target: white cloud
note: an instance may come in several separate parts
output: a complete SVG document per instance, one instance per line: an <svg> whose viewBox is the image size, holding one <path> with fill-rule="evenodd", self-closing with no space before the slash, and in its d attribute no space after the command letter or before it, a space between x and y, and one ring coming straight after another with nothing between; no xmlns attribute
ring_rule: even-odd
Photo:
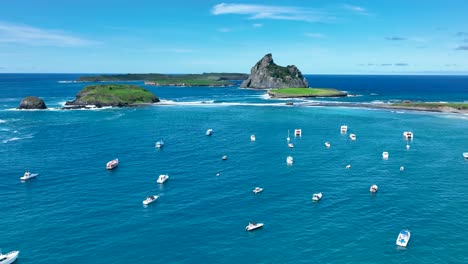
<svg viewBox="0 0 468 264"><path fill-rule="evenodd" d="M225 33L233 31L229 28L218 28L217 31L220 32Z"/></svg>
<svg viewBox="0 0 468 264"><path fill-rule="evenodd" d="M316 38L318 39L323 38L327 38L327 36L321 33L304 33L305 36L312 38Z"/></svg>
<svg viewBox="0 0 468 264"><path fill-rule="evenodd" d="M98 44L98 42L88 40L70 35L60 31L54 30L43 29L25 25L22 25L0 22L0 43L20 44L34 46L46 46L67 47L88 46Z"/></svg>
<svg viewBox="0 0 468 264"><path fill-rule="evenodd" d="M267 19L286 20L290 20L312 22L322 22L333 19L318 11L307 8L292 7L286 6L273 6L263 5L241 4L230 4L222 3L215 5L212 9L212 14L217 15L233 14L240 15L244 15L248 16L248 19Z"/></svg>
<svg viewBox="0 0 468 264"><path fill-rule="evenodd" d="M350 5L347 4L343 5L344 8L350 10L359 14L366 15L368 15L368 13L366 9L362 7L358 6Z"/></svg>
<svg viewBox="0 0 468 264"><path fill-rule="evenodd" d="M259 23L256 23L252 25L253 27L258 28L263 27L263 24Z"/></svg>

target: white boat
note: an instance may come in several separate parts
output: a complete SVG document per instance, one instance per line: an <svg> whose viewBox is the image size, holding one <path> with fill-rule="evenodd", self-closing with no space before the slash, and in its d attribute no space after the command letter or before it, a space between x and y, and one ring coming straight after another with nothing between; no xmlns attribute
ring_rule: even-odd
<svg viewBox="0 0 468 264"><path fill-rule="evenodd" d="M328 142L326 142L324 143L327 148L328 148L332 145Z"/></svg>
<svg viewBox="0 0 468 264"><path fill-rule="evenodd" d="M227 160L227 156L225 154L223 157L222 155L222 160Z"/></svg>
<svg viewBox="0 0 468 264"><path fill-rule="evenodd" d="M22 177L20 177L21 182L22 181L26 181L27 180L35 177L39 175L36 173L37 174L30 173L27 169Z"/></svg>
<svg viewBox="0 0 468 264"><path fill-rule="evenodd" d="M387 152L383 152L382 154L382 158L386 160L387 158L388 160L389 154L388 152Z"/></svg>
<svg viewBox="0 0 468 264"><path fill-rule="evenodd" d="M340 132L343 133L347 133L348 127L346 125L342 125L340 128Z"/></svg>
<svg viewBox="0 0 468 264"><path fill-rule="evenodd" d="M246 228L246 231L250 231L263 227L264 224L263 223L259 223L251 222L246 226L245 230Z"/></svg>
<svg viewBox="0 0 468 264"><path fill-rule="evenodd" d="M402 172L405 170L404 166L401 166L400 169L401 173Z"/></svg>
<svg viewBox="0 0 468 264"><path fill-rule="evenodd" d="M262 192L263 190L263 188L257 187L255 187L253 191L253 193L257 194L258 193Z"/></svg>
<svg viewBox="0 0 468 264"><path fill-rule="evenodd" d="M161 138L161 140L156 142L155 147L158 148L162 148L164 146L164 142Z"/></svg>
<svg viewBox="0 0 468 264"><path fill-rule="evenodd" d="M212 129L208 129L206 132L207 137L208 136L211 136L213 131Z"/></svg>
<svg viewBox="0 0 468 264"><path fill-rule="evenodd" d="M106 164L106 169L111 170L118 166L119 161L117 160L119 159L115 159L110 161Z"/></svg>
<svg viewBox="0 0 468 264"><path fill-rule="evenodd" d="M15 262L18 257L19 253L19 251L12 251L6 254L2 254L0 250L0 264L10 264L14 262Z"/></svg>
<svg viewBox="0 0 468 264"><path fill-rule="evenodd" d="M350 134L349 136L351 140L356 140L356 135L354 134Z"/></svg>
<svg viewBox="0 0 468 264"><path fill-rule="evenodd" d="M349 163L347 166L346 164L346 169L350 169L351 165Z"/></svg>
<svg viewBox="0 0 468 264"><path fill-rule="evenodd" d="M296 136L297 136L301 137L302 135L302 130L300 129L295 129L294 134Z"/></svg>
<svg viewBox="0 0 468 264"><path fill-rule="evenodd" d="M255 135L253 133L250 137L251 141L255 141L256 139Z"/></svg>
<svg viewBox="0 0 468 264"><path fill-rule="evenodd" d="M406 132L403 132L403 135L405 139L413 139L413 135L414 136L412 132L408 131L404 131Z"/></svg>
<svg viewBox="0 0 468 264"><path fill-rule="evenodd" d="M162 184L166 181L168 180L169 176L166 174L162 174L158 177L157 182L157 183Z"/></svg>
<svg viewBox="0 0 468 264"><path fill-rule="evenodd" d="M464 152L463 155L464 158L467 159L468 159L468 152Z"/></svg>
<svg viewBox="0 0 468 264"><path fill-rule="evenodd" d="M159 197L158 195L151 195L153 196L148 196L143 202L142 201L143 205L147 205L156 201Z"/></svg>
<svg viewBox="0 0 468 264"><path fill-rule="evenodd" d="M294 144L292 143L288 143L288 147L290 148L294 148Z"/></svg>
<svg viewBox="0 0 468 264"><path fill-rule="evenodd" d="M396 245L404 247L406 247L409 241L411 235L409 230L401 230L398 236L396 241Z"/></svg>
<svg viewBox="0 0 468 264"><path fill-rule="evenodd" d="M322 195L321 191L320 193L314 193L312 197L313 202L314 201L318 201L321 200L322 196Z"/></svg>
<svg viewBox="0 0 468 264"><path fill-rule="evenodd" d="M378 186L374 184L374 185L371 186L369 190L369 191L374 193L378 191Z"/></svg>
<svg viewBox="0 0 468 264"><path fill-rule="evenodd" d="M288 165L292 165L293 163L293 157L292 156L288 156L286 159L286 162Z"/></svg>

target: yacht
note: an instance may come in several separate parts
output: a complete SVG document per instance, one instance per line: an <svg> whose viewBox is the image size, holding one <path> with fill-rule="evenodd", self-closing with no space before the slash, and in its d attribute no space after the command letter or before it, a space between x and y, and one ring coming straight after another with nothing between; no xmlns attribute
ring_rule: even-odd
<svg viewBox="0 0 468 264"><path fill-rule="evenodd" d="M302 130L300 129L295 129L294 134L296 136L297 136L301 137L302 135Z"/></svg>
<svg viewBox="0 0 468 264"><path fill-rule="evenodd" d="M250 222L246 228L245 227L246 231L250 231L263 227L263 225L265 224L261 223Z"/></svg>
<svg viewBox="0 0 468 264"><path fill-rule="evenodd" d="M253 191L253 193L257 194L258 193L262 192L263 190L263 188L257 187L255 187Z"/></svg>
<svg viewBox="0 0 468 264"><path fill-rule="evenodd" d="M18 257L19 253L19 251L12 251L6 254L2 254L0 250L0 264L10 264L14 262L15 262Z"/></svg>
<svg viewBox="0 0 468 264"><path fill-rule="evenodd" d="M164 145L164 141L162 140L158 141L157 141L155 145L156 148L162 148Z"/></svg>
<svg viewBox="0 0 468 264"><path fill-rule="evenodd" d="M211 136L213 131L212 129L208 129L206 132L207 137L208 136Z"/></svg>
<svg viewBox="0 0 468 264"><path fill-rule="evenodd" d="M403 247L406 247L409 241L411 235L409 230L401 230L398 236L396 241L396 245Z"/></svg>
<svg viewBox="0 0 468 264"><path fill-rule="evenodd" d="M324 143L327 148L328 148L332 145L328 142L326 142Z"/></svg>
<svg viewBox="0 0 468 264"><path fill-rule="evenodd" d="M255 141L256 139L255 135L253 133L250 137L251 141Z"/></svg>
<svg viewBox="0 0 468 264"><path fill-rule="evenodd" d="M30 173L27 169L22 177L20 177L21 182L22 181L26 181L27 180L35 177L39 175L38 174L34 174Z"/></svg>
<svg viewBox="0 0 468 264"><path fill-rule="evenodd" d="M321 191L320 193L317 193L313 194L312 199L313 201L317 201L321 200L322 196L322 195Z"/></svg>
<svg viewBox="0 0 468 264"><path fill-rule="evenodd" d="M404 133L403 131L403 135L405 139L413 139L413 133L409 131L405 131Z"/></svg>
<svg viewBox="0 0 468 264"><path fill-rule="evenodd" d="M369 191L374 193L378 191L378 186L374 184L374 185L371 186L369 190Z"/></svg>
<svg viewBox="0 0 468 264"><path fill-rule="evenodd" d="M348 127L346 125L342 125L340 128L340 132L343 133L347 133Z"/></svg>
<svg viewBox="0 0 468 264"><path fill-rule="evenodd" d="M286 161L288 165L292 165L293 163L293 157L292 156L288 156L286 159Z"/></svg>
<svg viewBox="0 0 468 264"><path fill-rule="evenodd" d="M119 162L118 159L116 159L109 161L106 165L106 169L111 170L117 167Z"/></svg>
<svg viewBox="0 0 468 264"><path fill-rule="evenodd" d="M467 159L468 159L468 152L464 152L463 155L464 158Z"/></svg>
<svg viewBox="0 0 468 264"><path fill-rule="evenodd" d="M351 140L356 140L356 135L354 134L350 134L349 136Z"/></svg>
<svg viewBox="0 0 468 264"><path fill-rule="evenodd" d="M388 152L387 152L383 152L382 154L382 158L386 160L387 158L388 160L389 154Z"/></svg>
<svg viewBox="0 0 468 264"><path fill-rule="evenodd" d="M168 180L169 176L166 174L162 174L158 177L157 182L157 183L162 184L166 181Z"/></svg>
<svg viewBox="0 0 468 264"><path fill-rule="evenodd" d="M147 205L156 201L159 197L158 195L151 195L153 196L148 196L143 202L142 201L143 205Z"/></svg>
<svg viewBox="0 0 468 264"><path fill-rule="evenodd" d="M290 148L294 148L294 144L292 143L288 143L288 147Z"/></svg>

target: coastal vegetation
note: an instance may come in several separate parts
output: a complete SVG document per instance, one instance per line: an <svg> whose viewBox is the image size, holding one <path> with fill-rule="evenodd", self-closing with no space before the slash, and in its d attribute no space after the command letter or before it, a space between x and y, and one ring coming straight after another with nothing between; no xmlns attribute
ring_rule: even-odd
<svg viewBox="0 0 468 264"><path fill-rule="evenodd" d="M273 89L268 91L269 95L274 98L286 98L307 97L342 97L347 96L347 93L335 89L323 88L282 88L278 89Z"/></svg>
<svg viewBox="0 0 468 264"><path fill-rule="evenodd" d="M66 102L66 105L71 106L83 106L87 105L106 106L130 106L149 103L159 102L159 98L149 91L141 87L135 85L121 84L101 84L99 85L91 85L84 88L77 94L75 100Z"/></svg>
<svg viewBox="0 0 468 264"><path fill-rule="evenodd" d="M391 105L399 107L416 108L421 108L439 110L446 108L450 108L458 110L468 110L468 103L454 102L447 103L441 102L405 102L401 103L395 103Z"/></svg>

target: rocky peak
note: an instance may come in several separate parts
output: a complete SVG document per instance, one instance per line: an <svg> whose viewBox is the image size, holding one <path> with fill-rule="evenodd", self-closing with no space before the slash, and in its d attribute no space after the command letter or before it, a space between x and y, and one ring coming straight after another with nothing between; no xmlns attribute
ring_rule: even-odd
<svg viewBox="0 0 468 264"><path fill-rule="evenodd" d="M18 109L47 109L46 105L43 100L37 97L33 96L29 96L24 98L23 98L19 105Z"/></svg>
<svg viewBox="0 0 468 264"><path fill-rule="evenodd" d="M247 88L256 88L260 89L293 87L298 88L308 88L308 83L306 79L305 79L300 71L297 67L293 65L289 65L285 67L280 66L274 63L273 58L271 53L267 54L260 60L251 68L251 72L248 78L242 82L240 87Z"/></svg>

